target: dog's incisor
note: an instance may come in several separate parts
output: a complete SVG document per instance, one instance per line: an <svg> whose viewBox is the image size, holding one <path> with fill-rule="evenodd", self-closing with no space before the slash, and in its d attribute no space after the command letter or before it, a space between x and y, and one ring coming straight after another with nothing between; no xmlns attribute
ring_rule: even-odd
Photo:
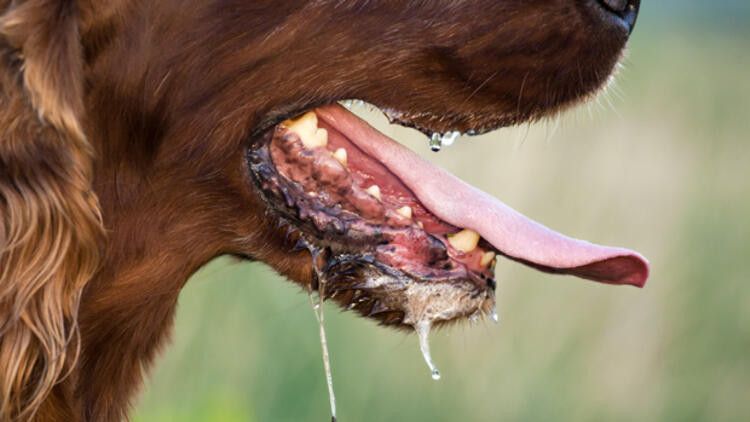
<svg viewBox="0 0 750 422"><path fill-rule="evenodd" d="M547 271L566 273L610 283L643 285L648 271L644 259L629 251L588 245L545 231L490 200L482 205L495 229L468 215L482 202L472 190L420 160L409 165L432 174L462 196L463 204L436 206L441 194L434 188L415 189L403 151L334 104L341 99L363 99L387 112L393 121L430 133L478 133L552 114L593 94L607 81L620 57L638 11L638 0L491 0L432 1L172 0L0 0L0 420L109 421L125 419L134 394L169 332L178 294L191 273L222 253L262 261L303 286L317 288L308 251L294 247L303 243L321 251L328 277L327 296L387 325L408 326L422 318L445 322L490 309L495 300L491 268L498 254ZM419 303L407 301L404 290L419 289ZM437 301L437 290L454 299ZM433 304L431 315L418 310Z"/></svg>

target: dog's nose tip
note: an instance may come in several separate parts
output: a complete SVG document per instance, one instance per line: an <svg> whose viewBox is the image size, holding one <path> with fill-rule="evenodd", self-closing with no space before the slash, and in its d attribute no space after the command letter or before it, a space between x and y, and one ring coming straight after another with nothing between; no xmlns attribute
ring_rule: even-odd
<svg viewBox="0 0 750 422"><path fill-rule="evenodd" d="M602 7L619 17L628 27L631 32L635 25L638 16L641 0L598 0L598 1Z"/></svg>

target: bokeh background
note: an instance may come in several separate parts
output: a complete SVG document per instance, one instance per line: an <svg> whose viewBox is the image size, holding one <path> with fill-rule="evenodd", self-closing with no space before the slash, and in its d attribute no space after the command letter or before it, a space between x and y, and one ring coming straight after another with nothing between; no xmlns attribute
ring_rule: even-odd
<svg viewBox="0 0 750 422"><path fill-rule="evenodd" d="M381 128L455 173L545 224L574 236L638 249L653 261L653 276L645 289L607 286L539 273L506 261L498 264L500 325L484 322L433 334L433 353L444 379L433 382L419 353L416 336L389 331L329 305L325 308L335 387L341 421L750 421L750 4L745 0L646 0L627 58L614 86L596 102L543 124L503 130L478 139L461 141L438 155L428 151L425 139L406 129L388 127L381 116L373 115ZM329 410L316 323L306 295L261 264L238 263L223 257L197 273L181 295L173 341L157 365L135 411L135 421L326 421Z"/></svg>

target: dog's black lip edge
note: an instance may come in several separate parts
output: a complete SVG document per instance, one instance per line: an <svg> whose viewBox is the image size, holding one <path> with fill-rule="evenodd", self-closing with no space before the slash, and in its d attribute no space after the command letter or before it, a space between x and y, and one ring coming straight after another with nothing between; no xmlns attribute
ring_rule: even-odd
<svg viewBox="0 0 750 422"><path fill-rule="evenodd" d="M354 97L343 97L338 99L331 99L315 101L300 107L286 109L283 107L276 109L264 114L259 123L248 138L251 145L258 139L270 130L278 125L282 122L300 115L308 111L324 106L337 104L342 101L361 99ZM422 133L428 138L437 131L424 127L413 121L401 119L391 119L384 108L366 100L361 100L376 108L379 112L383 113L390 123L405 127L414 129ZM496 126L490 126L470 129L461 135L477 136L498 130L504 127L511 126L527 120L518 118L519 122L514 119L507 124L499 124Z"/></svg>

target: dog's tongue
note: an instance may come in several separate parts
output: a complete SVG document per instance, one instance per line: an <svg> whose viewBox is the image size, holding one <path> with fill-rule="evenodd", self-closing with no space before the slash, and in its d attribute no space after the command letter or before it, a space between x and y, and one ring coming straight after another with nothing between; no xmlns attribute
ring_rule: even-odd
<svg viewBox="0 0 750 422"><path fill-rule="evenodd" d="M439 218L457 227L474 229L505 256L543 271L571 275L610 284L626 284L642 287L647 281L649 270L648 261L638 253L627 249L601 246L562 235L524 216L495 198L466 183L455 176L423 159L409 149L374 129L367 123L342 107L334 105L316 110L318 115L368 154L378 160L405 183L429 211Z"/></svg>

